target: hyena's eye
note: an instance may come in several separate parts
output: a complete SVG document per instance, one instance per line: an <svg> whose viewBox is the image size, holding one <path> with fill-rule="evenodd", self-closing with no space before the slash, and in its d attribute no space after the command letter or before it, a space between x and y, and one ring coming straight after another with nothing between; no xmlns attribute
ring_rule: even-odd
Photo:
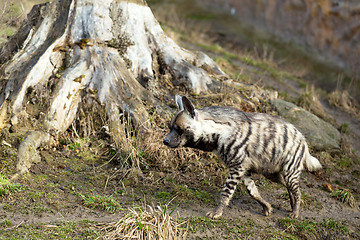
<svg viewBox="0 0 360 240"><path fill-rule="evenodd" d="M180 135L182 135L183 131L179 126L175 125L173 129Z"/></svg>

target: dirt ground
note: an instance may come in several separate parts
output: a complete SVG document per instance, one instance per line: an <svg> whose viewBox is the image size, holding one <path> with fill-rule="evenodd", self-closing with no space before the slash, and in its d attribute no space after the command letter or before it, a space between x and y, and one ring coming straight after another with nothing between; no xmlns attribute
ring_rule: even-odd
<svg viewBox="0 0 360 240"><path fill-rule="evenodd" d="M207 160L203 154L199 162L192 160L181 165L172 172L153 168L138 170L132 169L118 170L119 163L114 160L109 162L106 154L92 145L97 143L76 140L75 144L59 145L52 149L42 150L41 155L45 160L31 168L30 172L16 181L16 189L9 194L1 196L0 209L1 239L66 239L70 238L81 239L94 239L101 236L101 224L115 222L127 212L127 208L135 206L158 205L167 205L174 210L173 216L180 222L184 222L183 228L187 230L188 239L315 239L356 239L360 237L359 204L359 170L356 176L347 169L339 169L335 163L322 159L325 169L321 174L315 175L308 173L303 173L301 182L302 196L302 205L300 218L296 220L288 218L290 207L288 196L285 188L260 176L253 176L261 193L273 206L275 212L269 217L263 216L261 206L249 196L242 185L239 186L229 207L225 209L223 217L219 220L211 220L205 217L206 212L215 207L227 171L216 159L210 156ZM340 202L331 190L346 188L352 192L356 202L351 206L346 202ZM1 147L7 160L4 174L11 172L14 159L11 155L12 147ZM100 159L98 150L104 156ZM101 150L108 151L107 146Z"/></svg>
<svg viewBox="0 0 360 240"><path fill-rule="evenodd" d="M239 185L229 206L225 209L222 219L212 220L205 217L206 213L215 207L223 184L226 178L227 171L215 156L195 151L184 150L178 152L178 158L169 160L171 167L165 167L146 154L146 149L137 149L139 154L144 161L140 169L132 168L123 168L122 156L115 150L108 139L97 139L76 137L71 129L55 144L41 149L41 162L32 166L29 173L8 184L3 177L8 178L14 173L17 153L16 149L23 137L22 133L7 133L0 141L0 175L3 186L7 186L4 191L0 191L0 239L102 239L103 233L101 229L104 223L114 222L126 214L130 207L165 205L174 210L172 214L181 225L181 230L187 233L187 239L360 239L360 159L345 143L342 152L312 152L325 168L317 174L303 173L301 179L302 203L299 220L288 218L290 207L289 199L285 188L258 175L254 176L261 195L273 205L274 213L268 217L263 216L261 206L250 197L243 186ZM260 64L251 64L243 59L234 57L229 50L214 48L215 44L236 36L226 31L226 27L217 25L217 32L212 29L211 34L223 37L214 39L207 44L189 41L190 36L177 38L183 46L192 50L202 50L215 59L231 75L247 78L238 80L264 87L288 92L287 99L297 99L303 93L302 83L290 77L282 77L280 81L276 76L288 69L262 65L265 61L252 57ZM358 152L360 120L352 114L330 105L324 99L324 111L333 116L334 123L338 128L345 123L350 123L349 130L342 133ZM158 128L159 133L154 140L161 142L166 133L163 128ZM189 21L193 24L199 22L198 29L203 25L202 20L192 16ZM173 26L163 25L171 34ZM275 69L279 72L270 71Z"/></svg>

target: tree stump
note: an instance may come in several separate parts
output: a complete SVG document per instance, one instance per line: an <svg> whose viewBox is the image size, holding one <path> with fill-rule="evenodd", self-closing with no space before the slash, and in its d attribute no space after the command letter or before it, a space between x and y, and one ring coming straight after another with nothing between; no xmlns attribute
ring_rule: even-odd
<svg viewBox="0 0 360 240"><path fill-rule="evenodd" d="M0 130L9 129L13 131L29 131L20 145L18 153L19 164L16 169L21 173L26 172L34 161L38 158L36 150L41 144L46 144L68 129L80 113L85 116L97 115L103 109L109 122L109 132L115 142L120 142L124 133L122 121L127 120L136 128L146 125L148 117L147 108L159 105L164 95L170 94L172 88L182 88L197 94L217 90L221 84L215 79L226 76L222 71L209 57L202 53L194 53L181 48L165 34L146 3L141 0L59 0L34 6L16 34L0 47Z"/></svg>

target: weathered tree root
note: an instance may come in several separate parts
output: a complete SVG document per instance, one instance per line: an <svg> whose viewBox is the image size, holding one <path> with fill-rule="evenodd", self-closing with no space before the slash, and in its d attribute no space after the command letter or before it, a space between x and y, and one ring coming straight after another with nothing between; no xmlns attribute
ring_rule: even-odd
<svg viewBox="0 0 360 240"><path fill-rule="evenodd" d="M49 133L47 133L40 131L31 131L33 132L29 132L25 138L21 143L18 149L18 161L16 167L17 173L16 173L11 177L11 181L16 179L21 175L29 171L30 168L33 163L38 163L42 160L37 150L40 146L45 144L49 144L51 137Z"/></svg>

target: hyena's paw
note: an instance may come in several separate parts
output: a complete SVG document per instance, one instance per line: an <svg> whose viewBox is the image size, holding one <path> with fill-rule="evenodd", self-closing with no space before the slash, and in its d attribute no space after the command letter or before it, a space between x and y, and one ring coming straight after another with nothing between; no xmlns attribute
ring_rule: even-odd
<svg viewBox="0 0 360 240"><path fill-rule="evenodd" d="M269 203L265 206L263 206L263 212L265 216L270 216L272 214L273 210L273 209Z"/></svg>
<svg viewBox="0 0 360 240"><path fill-rule="evenodd" d="M221 217L223 212L221 209L216 209L212 211L210 211L205 215L208 217L213 219L217 219Z"/></svg>
<svg viewBox="0 0 360 240"><path fill-rule="evenodd" d="M290 218L298 218L299 214L299 212L297 211L293 211L295 212L291 212L289 215Z"/></svg>

